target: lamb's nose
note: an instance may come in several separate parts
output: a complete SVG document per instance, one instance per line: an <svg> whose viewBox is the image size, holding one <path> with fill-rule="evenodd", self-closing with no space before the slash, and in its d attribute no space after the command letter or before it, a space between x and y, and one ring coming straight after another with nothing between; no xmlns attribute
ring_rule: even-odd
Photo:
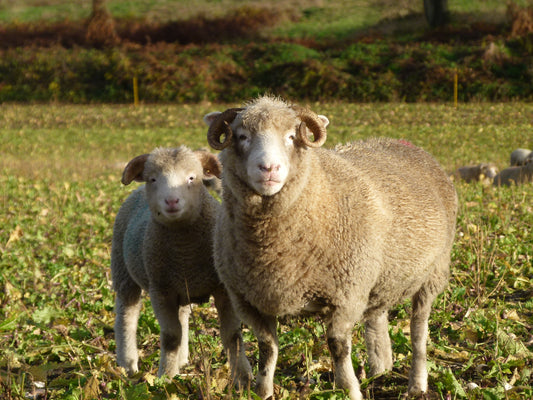
<svg viewBox="0 0 533 400"><path fill-rule="evenodd" d="M166 204L171 207L175 207L179 202L179 198L166 198L165 201Z"/></svg>

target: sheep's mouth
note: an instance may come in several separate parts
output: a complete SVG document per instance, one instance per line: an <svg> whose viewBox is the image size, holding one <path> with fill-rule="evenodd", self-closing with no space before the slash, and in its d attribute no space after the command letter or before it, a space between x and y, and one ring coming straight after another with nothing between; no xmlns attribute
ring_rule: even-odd
<svg viewBox="0 0 533 400"><path fill-rule="evenodd" d="M267 180L261 180L258 182L262 185L267 186L275 186L281 184L281 181L273 179L269 179Z"/></svg>

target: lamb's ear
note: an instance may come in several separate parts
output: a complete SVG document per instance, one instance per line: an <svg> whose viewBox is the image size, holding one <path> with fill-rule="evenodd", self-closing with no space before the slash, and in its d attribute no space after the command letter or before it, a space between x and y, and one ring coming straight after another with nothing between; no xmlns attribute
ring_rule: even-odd
<svg viewBox="0 0 533 400"><path fill-rule="evenodd" d="M213 122L222 112L216 111L214 112L213 112L206 114L203 118L204 123L208 126L212 126L211 125Z"/></svg>
<svg viewBox="0 0 533 400"><path fill-rule="evenodd" d="M195 153L199 159L202 165L203 169L204 177L207 178L211 178L214 176L221 179L222 166L217 156L205 150L196 150Z"/></svg>
<svg viewBox="0 0 533 400"><path fill-rule="evenodd" d="M144 154L136 157L131 160L126 166L123 172L122 178L121 182L125 185L128 185L134 180L138 182L143 182L144 180L142 176L143 174L145 164L150 154Z"/></svg>
<svg viewBox="0 0 533 400"><path fill-rule="evenodd" d="M325 128L326 127L329 125L329 120L326 116L322 115L317 115L317 116L323 123Z"/></svg>

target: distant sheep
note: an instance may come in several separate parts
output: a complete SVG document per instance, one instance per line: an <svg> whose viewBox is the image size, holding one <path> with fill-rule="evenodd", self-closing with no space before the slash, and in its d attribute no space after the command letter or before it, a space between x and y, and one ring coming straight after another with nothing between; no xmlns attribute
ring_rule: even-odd
<svg viewBox="0 0 533 400"><path fill-rule="evenodd" d="M458 168L455 172L454 175L455 178L464 180L466 182L481 182L485 183L492 184L494 177L498 174L499 170L495 164L491 163L481 163L477 165L466 166Z"/></svg>
<svg viewBox="0 0 533 400"><path fill-rule="evenodd" d="M533 182L533 159L526 159L525 165L509 167L501 171L494 179L494 185L497 186L502 186L500 185L508 186L513 183L517 185L526 183Z"/></svg>
<svg viewBox="0 0 533 400"><path fill-rule="evenodd" d="M125 167L121 182L128 186L133 180L146 183L128 197L117 214L113 231L111 266L113 285L116 295L115 311L116 315L115 328L117 361L130 375L138 370L138 355L136 341L136 333L141 303L141 289L149 293L151 302L160 327L161 356L158 374L173 377L188 360L188 322L190 311L190 303L203 303L213 294L221 325L220 330L223 343L227 351L233 377L239 381L248 381L251 370L244 354L240 329L240 320L235 315L227 294L216 274L213 263L212 246L212 234L216 215L220 206L203 185L202 178L221 175L221 166L216 157L207 151L193 151L183 146L175 149L158 148L149 154L144 154L134 158Z"/></svg>
<svg viewBox="0 0 533 400"><path fill-rule="evenodd" d="M419 394L427 390L426 345L429 318L432 302L448 283L451 246L454 239L458 200L453 185L435 159L421 149L398 140L376 139L354 143L332 150L319 149L326 139L327 118L274 97L265 95L240 108L207 114L203 120L209 125L208 142L214 148L221 151L223 196L222 209L217 218L215 233L215 267L229 293L236 310L255 333L259 347L259 358L256 393L265 399L273 395L273 380L278 351L276 317L311 313L323 316L327 326L327 341L332 356L337 386L349 390L352 400L362 398L351 360L352 328L356 322L365 321L365 336L371 373L376 374L391 368L393 363L390 338L388 332L388 309L407 298L412 297L411 335L413 348L412 367L409 380L409 395Z"/></svg>
<svg viewBox="0 0 533 400"><path fill-rule="evenodd" d="M522 148L518 148L513 151L510 156L510 166L520 166L525 164L527 158L531 159L533 158L533 154L531 150Z"/></svg>

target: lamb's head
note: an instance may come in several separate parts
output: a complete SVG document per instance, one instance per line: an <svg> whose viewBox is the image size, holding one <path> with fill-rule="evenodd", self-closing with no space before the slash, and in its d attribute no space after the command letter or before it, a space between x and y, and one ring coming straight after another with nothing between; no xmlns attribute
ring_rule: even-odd
<svg viewBox="0 0 533 400"><path fill-rule="evenodd" d="M272 196L280 191L291 174L291 168L296 168L292 160L305 149L320 147L326 141L326 127L330 121L324 116L315 114L309 110L288 103L278 98L268 96L264 96L247 103L245 107L229 109L223 112L215 112L207 114L203 119L209 127L207 136L209 144L215 149L234 153L239 164L235 171L244 182L257 193L264 196Z"/></svg>
<svg viewBox="0 0 533 400"><path fill-rule="evenodd" d="M198 216L202 204L201 191L206 190L203 186L202 179L214 176L220 177L222 167L216 156L204 150L193 151L184 146L177 148L157 148L150 153L137 156L128 163L123 172L122 183L128 186L133 180L146 183L145 191L148 203L152 214L155 220L166 225L171 225L177 222L194 219Z"/></svg>

